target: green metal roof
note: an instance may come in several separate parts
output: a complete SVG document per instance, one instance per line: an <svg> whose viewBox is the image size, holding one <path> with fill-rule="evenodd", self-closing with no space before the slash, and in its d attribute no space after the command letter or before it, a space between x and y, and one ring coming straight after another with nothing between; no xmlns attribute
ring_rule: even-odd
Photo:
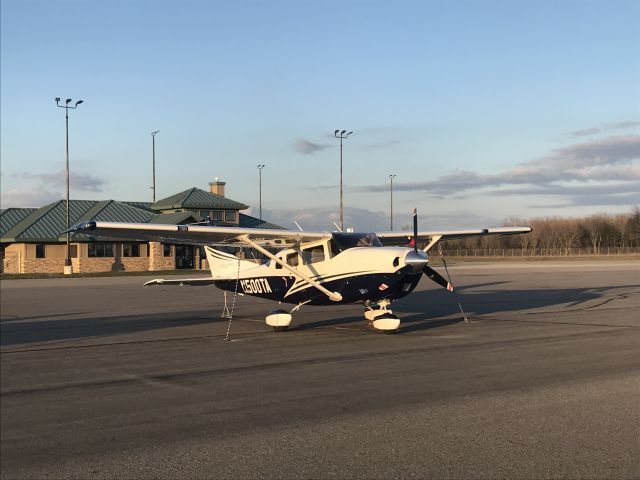
<svg viewBox="0 0 640 480"><path fill-rule="evenodd" d="M36 210L2 236L1 243L44 241L58 241L61 232L65 230L66 220L66 200L60 200ZM76 200L69 203L69 211L70 225L76 223L83 214L93 206L96 202L92 201L80 201Z"/></svg>
<svg viewBox="0 0 640 480"><path fill-rule="evenodd" d="M285 229L278 225L247 215L240 213L239 216L239 227L246 228L254 228L277 229Z"/></svg>
<svg viewBox="0 0 640 480"><path fill-rule="evenodd" d="M150 202L142 202L122 201L124 202L119 202L136 208L137 208L150 212L155 213L153 209L151 207L152 203Z"/></svg>
<svg viewBox="0 0 640 480"><path fill-rule="evenodd" d="M156 214L113 200L95 202L94 206L87 211L83 216L74 223L78 223L92 220L94 221L117 222L142 223L147 223L156 216ZM103 238L80 234L73 234L73 240L86 240L93 239L100 240ZM64 240L66 235L62 234L59 240ZM63 227L62 231L67 229Z"/></svg>
<svg viewBox="0 0 640 480"><path fill-rule="evenodd" d="M145 202L121 202L113 200L100 201L80 200L71 200L69 204L69 224L91 221L168 224L200 223L204 219L194 211L184 211L158 214L158 210L165 210L177 208L204 209L246 209L246 205L196 188L192 188L160 201L153 205ZM12 208L0 210L1 243L57 243L65 240L66 220L66 200L60 200L37 209L29 208ZM238 226L248 228L265 228L282 229L280 226L240 213ZM104 237L95 237L84 234L73 234L73 241L102 241L111 240Z"/></svg>
<svg viewBox="0 0 640 480"><path fill-rule="evenodd" d="M31 242L57 242L65 239L63 233L66 229L66 200L61 200L35 210L3 234L0 240L2 243ZM70 225L89 220L130 222L141 223L147 222L157 215L113 200L100 201L71 200L69 204L69 221ZM84 234L74 236L75 240L88 239Z"/></svg>
<svg viewBox="0 0 640 480"><path fill-rule="evenodd" d="M7 232L35 211L38 210L35 208L9 208L5 209L0 209L0 237L3 237L5 234Z"/></svg>
<svg viewBox="0 0 640 480"><path fill-rule="evenodd" d="M159 214L154 217L149 223L155 224L176 225L186 223L193 223L200 222L204 219L195 212L187 211L183 212L176 212L168 214Z"/></svg>
<svg viewBox="0 0 640 480"><path fill-rule="evenodd" d="M159 200L151 205L151 208L157 211L177 209L220 209L243 210L249 208L247 205L237 202L226 197L209 192L194 187L166 198Z"/></svg>

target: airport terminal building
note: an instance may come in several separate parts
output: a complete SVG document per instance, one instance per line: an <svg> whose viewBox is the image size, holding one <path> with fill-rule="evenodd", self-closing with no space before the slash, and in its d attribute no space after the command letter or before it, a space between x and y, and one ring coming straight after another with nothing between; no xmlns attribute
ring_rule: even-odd
<svg viewBox="0 0 640 480"><path fill-rule="evenodd" d="M217 180L209 184L209 192L195 187L159 200L154 203L110 200L99 201L71 200L69 206L69 225L87 221L104 221L163 224L187 224L208 221L215 225L254 228L283 228L276 225L242 213L249 206L225 197L225 183ZM2 273L63 273L66 254L66 200L60 200L40 208L9 208L0 210L0 253L2 257ZM206 262L200 248L189 245L165 244L158 242L127 241L77 234L72 234L70 246L73 273L84 273L114 271L154 271L187 268L206 268Z"/></svg>

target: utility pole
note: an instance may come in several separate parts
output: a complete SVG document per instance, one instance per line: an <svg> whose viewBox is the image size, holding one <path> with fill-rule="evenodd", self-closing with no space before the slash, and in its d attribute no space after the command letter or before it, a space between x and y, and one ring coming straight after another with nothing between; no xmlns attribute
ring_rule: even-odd
<svg viewBox="0 0 640 480"><path fill-rule="evenodd" d="M261 164L257 166L257 167L259 175L259 217L262 221L262 186L261 188L262 182L262 169L266 166L263 164Z"/></svg>
<svg viewBox="0 0 640 480"><path fill-rule="evenodd" d="M154 204L156 200L156 167L155 144L155 135L160 131L151 132L152 140L152 179L153 185L152 183L153 199Z"/></svg>
<svg viewBox="0 0 640 480"><path fill-rule="evenodd" d="M61 106L59 103L61 99L57 96L55 99L57 107L65 109L66 142L65 182L66 186L66 227L67 231L66 236L66 255L64 269L64 273L65 275L73 273L70 250L70 234L68 231L70 226L69 201L70 184L69 180L70 176L69 169L69 136L68 121L69 117L68 112L69 109L76 109L79 105L83 103L83 100L78 100L73 107L69 105L72 101L72 99L66 99L65 104Z"/></svg>
<svg viewBox="0 0 640 480"><path fill-rule="evenodd" d="M343 202L343 140L353 133L353 131L346 132L346 130L334 130L334 136L340 140L340 228L343 232L344 228Z"/></svg>
<svg viewBox="0 0 640 480"><path fill-rule="evenodd" d="M390 174L389 176L390 180L390 230L393 231L393 179L398 175L394 174Z"/></svg>

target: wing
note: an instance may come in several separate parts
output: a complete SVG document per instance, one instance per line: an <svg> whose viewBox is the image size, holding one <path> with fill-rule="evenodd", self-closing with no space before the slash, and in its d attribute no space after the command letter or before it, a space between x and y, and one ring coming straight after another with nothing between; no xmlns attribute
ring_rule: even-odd
<svg viewBox="0 0 640 480"><path fill-rule="evenodd" d="M509 235L522 234L531 232L531 227L499 227L475 229L459 230L428 231L418 232L417 239L418 243L430 242L434 243L433 239L442 240L469 237L492 235ZM413 232L382 232L376 234L384 245L406 245L413 237Z"/></svg>
<svg viewBox="0 0 640 480"><path fill-rule="evenodd" d="M321 232L304 232L292 230L264 229L245 228L193 225L165 225L141 223L100 222L93 221L81 223L70 228L68 232L133 240L199 245L242 246L247 246L246 242L239 238L246 236L258 245L287 248L309 242L331 237L331 233Z"/></svg>

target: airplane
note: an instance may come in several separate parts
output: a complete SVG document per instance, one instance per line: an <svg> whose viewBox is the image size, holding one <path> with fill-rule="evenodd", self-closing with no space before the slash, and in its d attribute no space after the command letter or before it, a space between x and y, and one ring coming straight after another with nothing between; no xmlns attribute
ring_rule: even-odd
<svg viewBox="0 0 640 480"><path fill-rule="evenodd" d="M292 314L305 305L361 304L365 307L364 316L371 326L387 333L397 332L401 322L389 307L395 301L408 295L416 288L423 274L449 291L453 291L453 284L429 266L428 252L437 242L449 239L479 236L524 234L532 231L531 227L502 227L460 230L418 231L416 210L413 212L413 232L384 232L380 233L322 232L226 227L199 224L175 225L90 221L73 226L69 232L146 241L204 246L211 277L151 280L144 285L189 285L193 286L214 285L223 290L295 305L290 311L278 307L266 315L266 324L279 332L287 330L292 321ZM224 251L225 247L249 247L263 254L267 260L262 263L244 259Z"/></svg>

